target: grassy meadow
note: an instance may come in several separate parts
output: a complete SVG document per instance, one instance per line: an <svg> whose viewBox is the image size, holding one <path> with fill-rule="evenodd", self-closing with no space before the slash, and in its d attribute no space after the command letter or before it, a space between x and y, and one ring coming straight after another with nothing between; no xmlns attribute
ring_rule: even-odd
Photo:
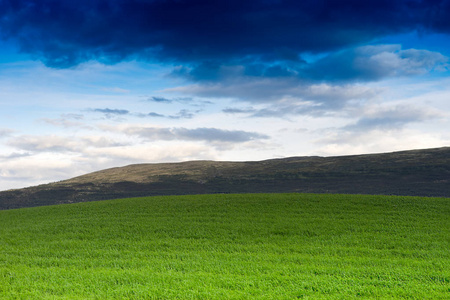
<svg viewBox="0 0 450 300"><path fill-rule="evenodd" d="M387 299L450 299L450 198L434 198L378 196L309 194L242 194L231 195L167 196L116 200L0 211L0 299Z"/></svg>

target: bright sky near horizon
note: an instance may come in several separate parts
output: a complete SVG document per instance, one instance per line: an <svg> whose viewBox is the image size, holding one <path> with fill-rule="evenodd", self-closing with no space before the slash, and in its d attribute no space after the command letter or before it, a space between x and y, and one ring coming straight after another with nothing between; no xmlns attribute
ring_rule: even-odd
<svg viewBox="0 0 450 300"><path fill-rule="evenodd" d="M194 160L258 160L292 156L358 154L450 146L450 1L394 0L361 1L233 0L32 0L23 1L0 0L0 190L17 188L66 179L101 169L137 163L152 163Z"/></svg>

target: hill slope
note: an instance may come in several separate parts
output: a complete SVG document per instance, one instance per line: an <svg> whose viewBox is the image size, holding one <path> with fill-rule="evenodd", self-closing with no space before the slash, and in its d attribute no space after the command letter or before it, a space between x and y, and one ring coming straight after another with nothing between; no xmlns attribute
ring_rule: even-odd
<svg viewBox="0 0 450 300"><path fill-rule="evenodd" d="M295 157L254 162L230 162L196 161L177 163L153 164L141 164L109 169L59 182L22 189L0 192L0 209L4 209L120 198L140 196L218 193L288 192L406 195L450 197L450 147L433 149L417 150L378 154L331 157Z"/></svg>

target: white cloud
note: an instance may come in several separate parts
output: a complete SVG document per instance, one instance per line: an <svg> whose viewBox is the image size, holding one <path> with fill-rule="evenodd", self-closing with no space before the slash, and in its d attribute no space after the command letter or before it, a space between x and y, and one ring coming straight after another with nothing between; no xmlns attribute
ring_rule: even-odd
<svg viewBox="0 0 450 300"><path fill-rule="evenodd" d="M3 138L11 135L14 131L15 130L8 129L4 129L0 128L0 138Z"/></svg>
<svg viewBox="0 0 450 300"><path fill-rule="evenodd" d="M243 108L235 107L229 107L223 112L230 113L242 113L258 117L283 117L291 115L312 115L334 113L343 109L349 105L354 106L378 98L385 89L378 87L374 88L358 84L348 85L312 84L306 84L293 79L284 80L276 79L271 80L267 79L253 79L250 81L236 82L232 84L226 83L196 84L164 90L168 92L184 93L201 97L225 97L235 99L235 102L244 102L259 105L265 105L265 107L256 108L247 106Z"/></svg>
<svg viewBox="0 0 450 300"><path fill-rule="evenodd" d="M355 123L347 125L342 129L349 131L364 131L374 129L399 129L410 123L416 123L441 118L445 115L436 110L428 108L421 108L410 105L398 105L394 106L368 106L361 110L359 114L358 119Z"/></svg>
<svg viewBox="0 0 450 300"><path fill-rule="evenodd" d="M168 128L163 127L133 126L121 126L119 127L103 126L103 130L109 130L115 132L119 132L131 136L137 136L148 141L157 141L161 140L166 141L180 140L191 141L215 142L228 143L239 143L262 139L266 139L270 138L266 135L254 132L250 132L239 130L229 130L214 128L197 128L191 129L182 127Z"/></svg>
<svg viewBox="0 0 450 300"><path fill-rule="evenodd" d="M184 142L164 142L156 144L148 143L140 145L133 145L101 149L97 148L92 148L86 151L85 156L85 160L92 160L101 158L105 161L107 161L109 165L114 166L114 164L119 165L134 163L153 162L172 162L188 160L213 159L217 156L210 146L200 145L196 143Z"/></svg>
<svg viewBox="0 0 450 300"><path fill-rule="evenodd" d="M432 134L418 130L410 129L389 130L389 131L377 129L363 132L343 132L334 129L322 130L323 137L315 140L317 147L316 154L328 156L357 154L390 152L395 151L441 147L446 145L450 145L450 137L439 133Z"/></svg>
<svg viewBox="0 0 450 300"><path fill-rule="evenodd" d="M76 152L81 150L82 148L78 141L70 138L53 135L46 136L42 136L22 135L22 136L11 138L7 143L8 146L16 148L21 150L33 152Z"/></svg>
<svg viewBox="0 0 450 300"><path fill-rule="evenodd" d="M0 190L10 189L62 180L67 179L102 169L126 165L133 163L158 162L172 162L188 160L211 159L217 159L216 153L209 147L193 143L188 143L169 142L154 144L119 146L109 147L99 139L97 141L101 145L90 145L94 147L85 148L77 147L80 152L41 152L30 155L10 155L7 159L0 157L1 162L0 173Z"/></svg>
<svg viewBox="0 0 450 300"><path fill-rule="evenodd" d="M12 158L2 162L0 169L0 190L23 187L40 184L80 175L83 170L73 163L71 157L54 153L41 153L43 154L32 155Z"/></svg>
<svg viewBox="0 0 450 300"><path fill-rule="evenodd" d="M66 128L77 128L91 130L95 129L93 127L88 125L84 122L79 121L75 121L70 117L63 116L59 118L43 118L38 121L40 121L47 124L58 127ZM81 120L84 118L82 117L78 118L74 120Z"/></svg>

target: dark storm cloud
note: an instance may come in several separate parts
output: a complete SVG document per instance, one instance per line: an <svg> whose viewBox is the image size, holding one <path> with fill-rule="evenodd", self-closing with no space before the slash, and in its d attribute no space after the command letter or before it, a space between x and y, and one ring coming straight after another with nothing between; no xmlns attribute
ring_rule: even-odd
<svg viewBox="0 0 450 300"><path fill-rule="evenodd" d="M129 0L31 0L27 1L1 0L0 5L0 36L16 40L23 51L41 60L48 66L60 68L70 67L89 60L98 60L109 64L128 59L144 59L197 64L195 77L210 76L209 71L219 68L217 62L232 61L246 57L254 57L267 62L283 61L300 63L299 52L323 52L346 48L369 42L377 37L420 29L446 33L450 31L450 1L390 0L343 0L339 1L315 0L300 1L296 0L274 1L263 0L255 1L229 0ZM288 71L281 66L276 66L268 72L280 75Z"/></svg>

